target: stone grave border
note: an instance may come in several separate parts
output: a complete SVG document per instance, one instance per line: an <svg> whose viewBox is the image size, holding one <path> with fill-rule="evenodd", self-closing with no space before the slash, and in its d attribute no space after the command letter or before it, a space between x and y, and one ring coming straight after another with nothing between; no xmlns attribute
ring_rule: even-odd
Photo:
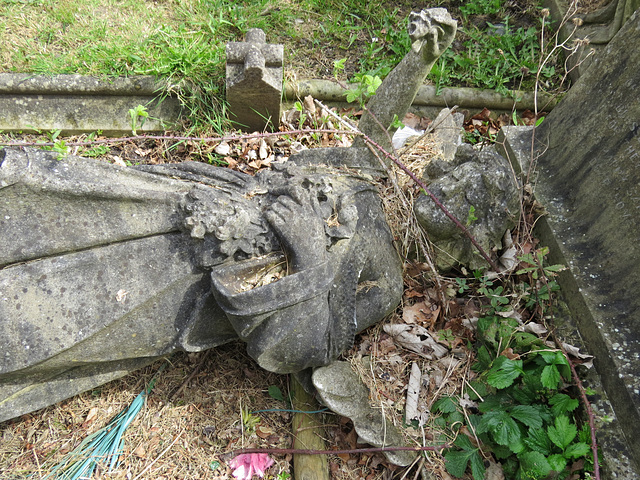
<svg viewBox="0 0 640 480"><path fill-rule="evenodd" d="M79 134L99 131L108 136L130 135L132 126L129 110L141 105L147 108L150 117L136 130L140 133L160 132L178 122L181 109L178 98L173 94L175 87L150 76L118 77L107 79L78 75L57 75L53 76L26 74L0 73L0 131L7 133L29 133L59 130L64 134ZM414 111L426 115L434 116L443 108L457 105L460 110L479 111L486 107L495 113L511 112L514 106L514 99L500 95L494 91L468 88L445 88L437 93L435 87L426 85L420 88L413 105ZM346 105L346 90L334 81L312 79L284 83L283 109L308 95L330 105ZM515 106L518 111L533 110L534 105L533 93L517 92ZM547 96L540 96L538 102L545 112L551 110L556 101Z"/></svg>

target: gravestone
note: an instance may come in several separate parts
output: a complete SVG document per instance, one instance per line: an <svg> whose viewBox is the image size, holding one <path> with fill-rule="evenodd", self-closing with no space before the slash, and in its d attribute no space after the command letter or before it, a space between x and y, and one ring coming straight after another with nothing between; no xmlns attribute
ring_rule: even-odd
<svg viewBox="0 0 640 480"><path fill-rule="evenodd" d="M640 12L636 12L622 28L535 132L536 149L541 155L537 160L539 173L534 194L549 212L538 224L538 233L555 256L550 262L564 264L569 268L559 276L563 294L581 334L592 354L621 429L637 470L640 463L640 275L640 71ZM506 130L504 151L516 166L527 170L531 156L532 129L512 127Z"/></svg>
<svg viewBox="0 0 640 480"><path fill-rule="evenodd" d="M282 45L267 44L265 33L261 29L255 28L248 31L244 42L232 42L227 44L226 51L227 62L226 67L226 97L229 105L230 119L238 128L247 131L277 130L279 126L280 110L280 103L283 85L283 59L284 51Z"/></svg>

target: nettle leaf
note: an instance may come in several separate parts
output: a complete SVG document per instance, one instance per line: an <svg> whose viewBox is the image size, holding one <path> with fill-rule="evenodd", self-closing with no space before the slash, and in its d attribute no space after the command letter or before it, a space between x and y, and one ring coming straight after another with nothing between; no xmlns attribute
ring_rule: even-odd
<svg viewBox="0 0 640 480"><path fill-rule="evenodd" d="M542 420L537 409L532 406L526 405L516 405L509 410L509 412L512 417L526 425L526 426L534 429L538 429L542 427Z"/></svg>
<svg viewBox="0 0 640 480"><path fill-rule="evenodd" d="M545 430L543 429L533 429L529 430L527 438L523 440L527 447L534 451L537 451L545 455L549 455L552 448L552 444Z"/></svg>
<svg viewBox="0 0 640 480"><path fill-rule="evenodd" d="M564 453L565 457L576 459L577 458L583 457L588 455L591 449L591 447L585 443L576 443L570 445L565 449Z"/></svg>
<svg viewBox="0 0 640 480"><path fill-rule="evenodd" d="M518 378L523 372L522 368L523 364L522 360L511 360L506 357L499 357L494 363L493 367L491 368L487 377L487 382L492 386L499 389L507 388L512 385L516 378Z"/></svg>
<svg viewBox="0 0 640 480"><path fill-rule="evenodd" d="M479 451L475 450L473 454L470 458L470 462L471 470L473 478L479 480L483 480L485 477L486 470L483 459Z"/></svg>
<svg viewBox="0 0 640 480"><path fill-rule="evenodd" d="M496 410L505 410L509 406L513 404L513 399L508 395L504 392L500 391L495 394L486 396L483 402L479 403L478 408L480 412L485 413L490 412Z"/></svg>
<svg viewBox="0 0 640 480"><path fill-rule="evenodd" d="M556 472L562 472L566 467L567 463L567 459L563 455L559 454L555 454L548 457L547 456L547 460L552 470Z"/></svg>
<svg viewBox="0 0 640 480"><path fill-rule="evenodd" d="M455 438L454 444L464 450L470 451L475 450L476 447L472 444L469 438L465 435L460 435Z"/></svg>
<svg viewBox="0 0 640 480"><path fill-rule="evenodd" d="M469 461L471 468L473 478L479 480L484 479L485 472L484 461L478 449L474 446L466 435L459 435L453 444L463 449L456 451L450 451L445 454L446 468L449 473L456 477L461 477L465 474Z"/></svg>
<svg viewBox="0 0 640 480"><path fill-rule="evenodd" d="M549 389L557 389L560 381L560 373L555 365L548 365L543 368L541 375L541 381L543 386Z"/></svg>
<svg viewBox="0 0 640 480"><path fill-rule="evenodd" d="M547 364L554 365L568 365L565 355L560 351L538 351L537 353L542 357Z"/></svg>
<svg viewBox="0 0 640 480"><path fill-rule="evenodd" d="M488 369L493 359L492 359L491 355L488 350L485 346L481 346L477 353L477 360L472 367L473 370L477 372L482 372Z"/></svg>
<svg viewBox="0 0 640 480"><path fill-rule="evenodd" d="M531 478L538 479L546 477L550 473L552 469L545 456L538 452L532 451L519 455L518 457L520 461L521 469L521 478Z"/></svg>
<svg viewBox="0 0 640 480"><path fill-rule="evenodd" d="M574 423L573 425L567 416L563 415L555 418L554 426L550 426L546 429L550 440L557 446L563 450L573 441L577 434L577 428Z"/></svg>
<svg viewBox="0 0 640 480"><path fill-rule="evenodd" d="M554 416L559 416L568 412L575 410L579 405L579 401L565 394L558 393L549 399L549 404L553 406L551 409Z"/></svg>

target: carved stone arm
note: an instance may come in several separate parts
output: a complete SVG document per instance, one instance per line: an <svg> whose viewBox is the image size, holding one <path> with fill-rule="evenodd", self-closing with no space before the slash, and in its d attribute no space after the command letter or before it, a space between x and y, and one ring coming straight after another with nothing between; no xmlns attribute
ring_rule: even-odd
<svg viewBox="0 0 640 480"><path fill-rule="evenodd" d="M390 127L395 115L401 120L409 109L420 87L436 61L450 45L456 33L457 23L444 8L434 8L412 13L409 18L408 31L412 40L412 48L398 65L385 79L379 88L376 94L367 104L367 110L360 121L359 128L363 133L386 148L391 150L391 143L390 139L395 129Z"/></svg>

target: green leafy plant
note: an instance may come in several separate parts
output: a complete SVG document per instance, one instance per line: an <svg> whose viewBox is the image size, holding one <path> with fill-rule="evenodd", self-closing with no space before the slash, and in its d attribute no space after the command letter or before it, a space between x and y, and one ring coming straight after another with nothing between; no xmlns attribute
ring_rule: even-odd
<svg viewBox="0 0 640 480"><path fill-rule="evenodd" d="M243 428L245 432L250 433L254 432L258 424L260 423L261 419L260 417L252 413L247 409L242 408L241 411L241 420Z"/></svg>
<svg viewBox="0 0 640 480"><path fill-rule="evenodd" d="M338 79L339 75L345 70L345 66L347 59L345 58L340 58L342 59L334 60L333 65L333 75L335 79Z"/></svg>
<svg viewBox="0 0 640 480"><path fill-rule="evenodd" d="M383 81L378 75L374 76L366 74L359 74L355 76L356 84L354 89L348 90L346 96L347 102L351 103L357 101L362 107L367 99L375 94L376 91Z"/></svg>
<svg viewBox="0 0 640 480"><path fill-rule="evenodd" d="M268 394L274 399L279 401L286 402L286 400L281 390L278 386L274 385L271 385L268 389Z"/></svg>
<svg viewBox="0 0 640 480"><path fill-rule="evenodd" d="M429 75L434 81L438 90L453 83L474 87L494 89L505 95L510 95L510 89L520 88L525 89L533 88L538 68L537 62L540 55L539 30L535 27L514 27L510 25L508 16L504 23L499 25L488 24L488 30L482 30L472 25L461 28L464 40L457 51L450 49L444 52ZM541 73L541 81L547 81L556 75L555 71L547 69Z"/></svg>
<svg viewBox="0 0 640 480"><path fill-rule="evenodd" d="M135 108L129 109L128 113L130 117L131 125L131 129L134 136L137 135L137 129L142 127L149 115L145 106L141 105L137 105Z"/></svg>
<svg viewBox="0 0 640 480"><path fill-rule="evenodd" d="M61 131L60 129L54 129L45 133L48 143L53 143L53 145L40 147L44 150L53 151L58 153L58 160L62 159L69 153L69 149L66 144L65 140L59 138ZM38 134L42 134L43 132L39 130L34 128L34 129Z"/></svg>
<svg viewBox="0 0 640 480"><path fill-rule="evenodd" d="M472 15L490 15L499 13L503 6L503 0L471 0L462 3L460 6L460 12L466 17Z"/></svg>
<svg viewBox="0 0 640 480"><path fill-rule="evenodd" d="M472 279L458 279L458 293L473 293L482 300L484 314L478 319L477 330L478 350L472 369L478 373L467 392L469 399L478 401L476 411L467 411L463 414L458 397L443 397L434 402L432 411L441 415L438 420L455 438L453 445L445 454L447 471L453 476L462 477L469 469L474 480L484 480L485 469L482 459L490 453L501 462L506 477L518 480L540 480L550 478L567 478L579 459L589 459L591 454L589 425L579 426L575 415L579 406L578 400L572 397L567 387L572 382L570 365L562 351L551 348L540 338L523 330L519 321L506 315L514 306L510 305L512 297L517 306L543 312L550 307L550 298L539 295L534 298L509 294L506 285L475 271ZM520 257L521 269L515 274L529 276L530 281L549 286L562 267L558 265L547 266L544 261L549 250L540 249Z"/></svg>
<svg viewBox="0 0 640 480"><path fill-rule="evenodd" d="M475 208L472 204L469 208L469 210L466 222L466 226L468 227L474 222L478 220L478 218L475 214Z"/></svg>
<svg viewBox="0 0 640 480"><path fill-rule="evenodd" d="M294 109L299 113L298 126L301 130L306 120L306 114L304 113L304 109L302 104L299 100L294 103Z"/></svg>

